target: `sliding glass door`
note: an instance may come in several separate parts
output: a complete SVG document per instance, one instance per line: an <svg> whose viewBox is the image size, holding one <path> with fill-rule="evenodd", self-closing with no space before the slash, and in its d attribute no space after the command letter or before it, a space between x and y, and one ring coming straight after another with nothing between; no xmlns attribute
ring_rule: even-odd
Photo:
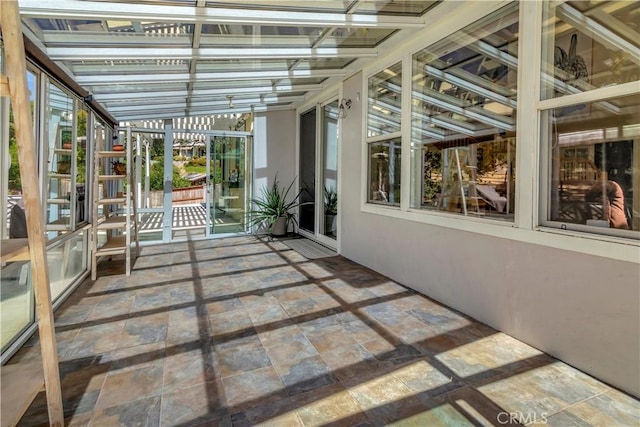
<svg viewBox="0 0 640 427"><path fill-rule="evenodd" d="M315 108L311 109L300 115L299 181L301 196L301 202L311 202L300 208L300 233L335 248L338 231L338 144L339 104L337 99Z"/></svg>
<svg viewBox="0 0 640 427"><path fill-rule="evenodd" d="M251 177L250 160L250 147L247 136L213 135L207 148L207 208L209 223L208 234L217 234L238 233L246 231L246 217L250 188Z"/></svg>

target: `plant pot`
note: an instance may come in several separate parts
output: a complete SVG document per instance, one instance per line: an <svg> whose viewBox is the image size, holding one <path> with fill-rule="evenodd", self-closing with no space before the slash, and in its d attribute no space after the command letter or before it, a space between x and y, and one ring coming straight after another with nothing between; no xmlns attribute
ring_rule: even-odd
<svg viewBox="0 0 640 427"><path fill-rule="evenodd" d="M124 145L120 144L114 144L112 147L112 151L121 152L123 152L125 149Z"/></svg>
<svg viewBox="0 0 640 427"><path fill-rule="evenodd" d="M334 214L325 214L325 227L324 231L325 235L334 234L335 234L336 224L336 215Z"/></svg>
<svg viewBox="0 0 640 427"><path fill-rule="evenodd" d="M286 235L288 222L286 217L278 217L274 223L273 222L271 233L274 236L282 236Z"/></svg>

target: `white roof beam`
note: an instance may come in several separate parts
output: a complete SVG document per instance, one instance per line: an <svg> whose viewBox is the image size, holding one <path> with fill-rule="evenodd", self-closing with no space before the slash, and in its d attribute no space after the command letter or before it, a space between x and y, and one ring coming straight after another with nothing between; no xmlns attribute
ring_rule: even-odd
<svg viewBox="0 0 640 427"><path fill-rule="evenodd" d="M142 109L152 109L157 106L156 110L169 109L192 108L205 108L216 109L216 107L223 107L218 109L224 109L228 108L229 100L216 100L218 101L206 100L208 101L192 102L156 103L149 103L143 102L137 103L133 103L129 105L113 106L107 106L107 109L110 113L115 114L131 111L139 111ZM304 96L285 96L272 95L266 96L261 100L259 97L244 99L234 99L233 102L235 107L274 103L295 102L304 100Z"/></svg>
<svg viewBox="0 0 640 427"><path fill-rule="evenodd" d="M324 86L319 84L317 85L289 85L267 86L231 88L203 89L197 89L190 92L191 96L195 98L209 96L218 96L252 94L258 93L263 94L274 93L300 92L319 91L323 90ZM186 90L174 90L172 91L160 91L112 92L101 94L94 94L94 98L101 102L128 102L132 99L146 98L145 99L180 97L187 97L190 93Z"/></svg>
<svg viewBox="0 0 640 427"><path fill-rule="evenodd" d="M390 28L388 29L409 28L423 28L425 18L393 15L323 12L281 11L241 8L195 8L190 6L165 5L161 7L151 4L142 4L128 3L125 8L119 3L67 0L46 1L38 0L19 0L21 16L58 19L62 16L68 19L146 21L163 21L187 23L218 24L235 24L250 25L254 24L292 26Z"/></svg>
<svg viewBox="0 0 640 427"><path fill-rule="evenodd" d="M97 86L111 86L117 84L171 83L173 82L184 83L189 82L193 78L196 82L219 81L250 80L264 80L290 78L308 78L341 77L345 76L345 70L325 69L323 70L304 70L260 71L250 70L250 71L198 73L191 77L188 73L167 74L115 75L106 76L102 75L88 76L78 76L76 80L80 85Z"/></svg>
<svg viewBox="0 0 640 427"><path fill-rule="evenodd" d="M224 60L233 59L271 59L275 58L298 59L333 58L349 58L376 57L379 51L374 48L328 48L324 47L312 48L284 48L280 47L258 48L202 48L198 49L188 48L169 48L123 47L119 48L85 47L57 47L47 49L47 53L52 60L63 61L143 59L167 60L220 59Z"/></svg>
<svg viewBox="0 0 640 427"><path fill-rule="evenodd" d="M291 110L293 107L291 103L286 105L278 106L249 106L245 108L238 108L212 111L208 108L189 110L185 109L181 109L161 111L138 111L137 113L127 114L120 114L115 117L119 121L149 120L169 118L198 116L205 114L239 114L251 112L252 107L254 112L274 111L283 110Z"/></svg>
<svg viewBox="0 0 640 427"><path fill-rule="evenodd" d="M73 65L74 74L77 76L88 75L101 75L108 80L108 74L139 73L145 70L151 73L174 73L179 72L186 73L189 69L187 63L175 64L150 64L140 63L136 64L135 62L121 64L112 62L113 63L95 64L90 65L79 63Z"/></svg>
<svg viewBox="0 0 640 427"><path fill-rule="evenodd" d="M48 30L42 32L44 41L49 47L78 45L83 46L135 45L146 46L192 46L192 38L185 34L161 36L154 34L118 33L99 33L88 31L82 31L64 32ZM255 35L237 35L220 37L216 35L200 35L199 37L199 45L193 47L207 46L211 47L222 46L243 46L250 47L256 45ZM263 46L270 46L289 47L294 46L309 47L309 36L287 35L284 42L282 36L261 35L259 44ZM313 47L320 46L337 48L340 44L335 40L327 40L332 32L326 32L319 43L314 42ZM197 39L197 31L194 30L193 40ZM360 40L367 40L366 37Z"/></svg>

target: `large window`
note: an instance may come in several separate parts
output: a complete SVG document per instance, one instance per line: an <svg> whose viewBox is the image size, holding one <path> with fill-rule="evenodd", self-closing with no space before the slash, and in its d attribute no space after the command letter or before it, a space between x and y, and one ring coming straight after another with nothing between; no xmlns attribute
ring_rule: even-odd
<svg viewBox="0 0 640 427"><path fill-rule="evenodd" d="M640 92L639 39L632 34L637 35L640 27L637 16L640 11L640 3L623 1L602 3L571 1L559 4L555 3L546 6L544 19L541 88L541 131L543 178L542 222L546 225L589 232L639 238L640 228Z"/></svg>
<svg viewBox="0 0 640 427"><path fill-rule="evenodd" d="M492 14L473 25L465 28L413 55L412 73L411 168L411 208L437 210L513 221L515 204L516 108L517 99L518 5L515 3Z"/></svg>
<svg viewBox="0 0 640 427"><path fill-rule="evenodd" d="M401 117L402 63L399 62L368 78L368 110L367 121L368 167L369 181L367 199L369 203L383 204L400 206L400 175Z"/></svg>

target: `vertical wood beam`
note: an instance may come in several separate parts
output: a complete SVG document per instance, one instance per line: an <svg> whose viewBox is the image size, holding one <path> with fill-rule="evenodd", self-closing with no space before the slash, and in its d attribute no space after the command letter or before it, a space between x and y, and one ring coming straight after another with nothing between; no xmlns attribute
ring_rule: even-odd
<svg viewBox="0 0 640 427"><path fill-rule="evenodd" d="M18 158L20 167L28 233L29 247L32 272L32 282L34 287L44 375L50 425L62 427L64 423L57 350L56 345L53 314L46 258L46 245L38 178L38 174L34 173L37 169L35 145L26 76L26 64L24 46L19 9L17 1L3 1L0 20L5 48L5 70L8 80L15 121L15 130L18 143Z"/></svg>

